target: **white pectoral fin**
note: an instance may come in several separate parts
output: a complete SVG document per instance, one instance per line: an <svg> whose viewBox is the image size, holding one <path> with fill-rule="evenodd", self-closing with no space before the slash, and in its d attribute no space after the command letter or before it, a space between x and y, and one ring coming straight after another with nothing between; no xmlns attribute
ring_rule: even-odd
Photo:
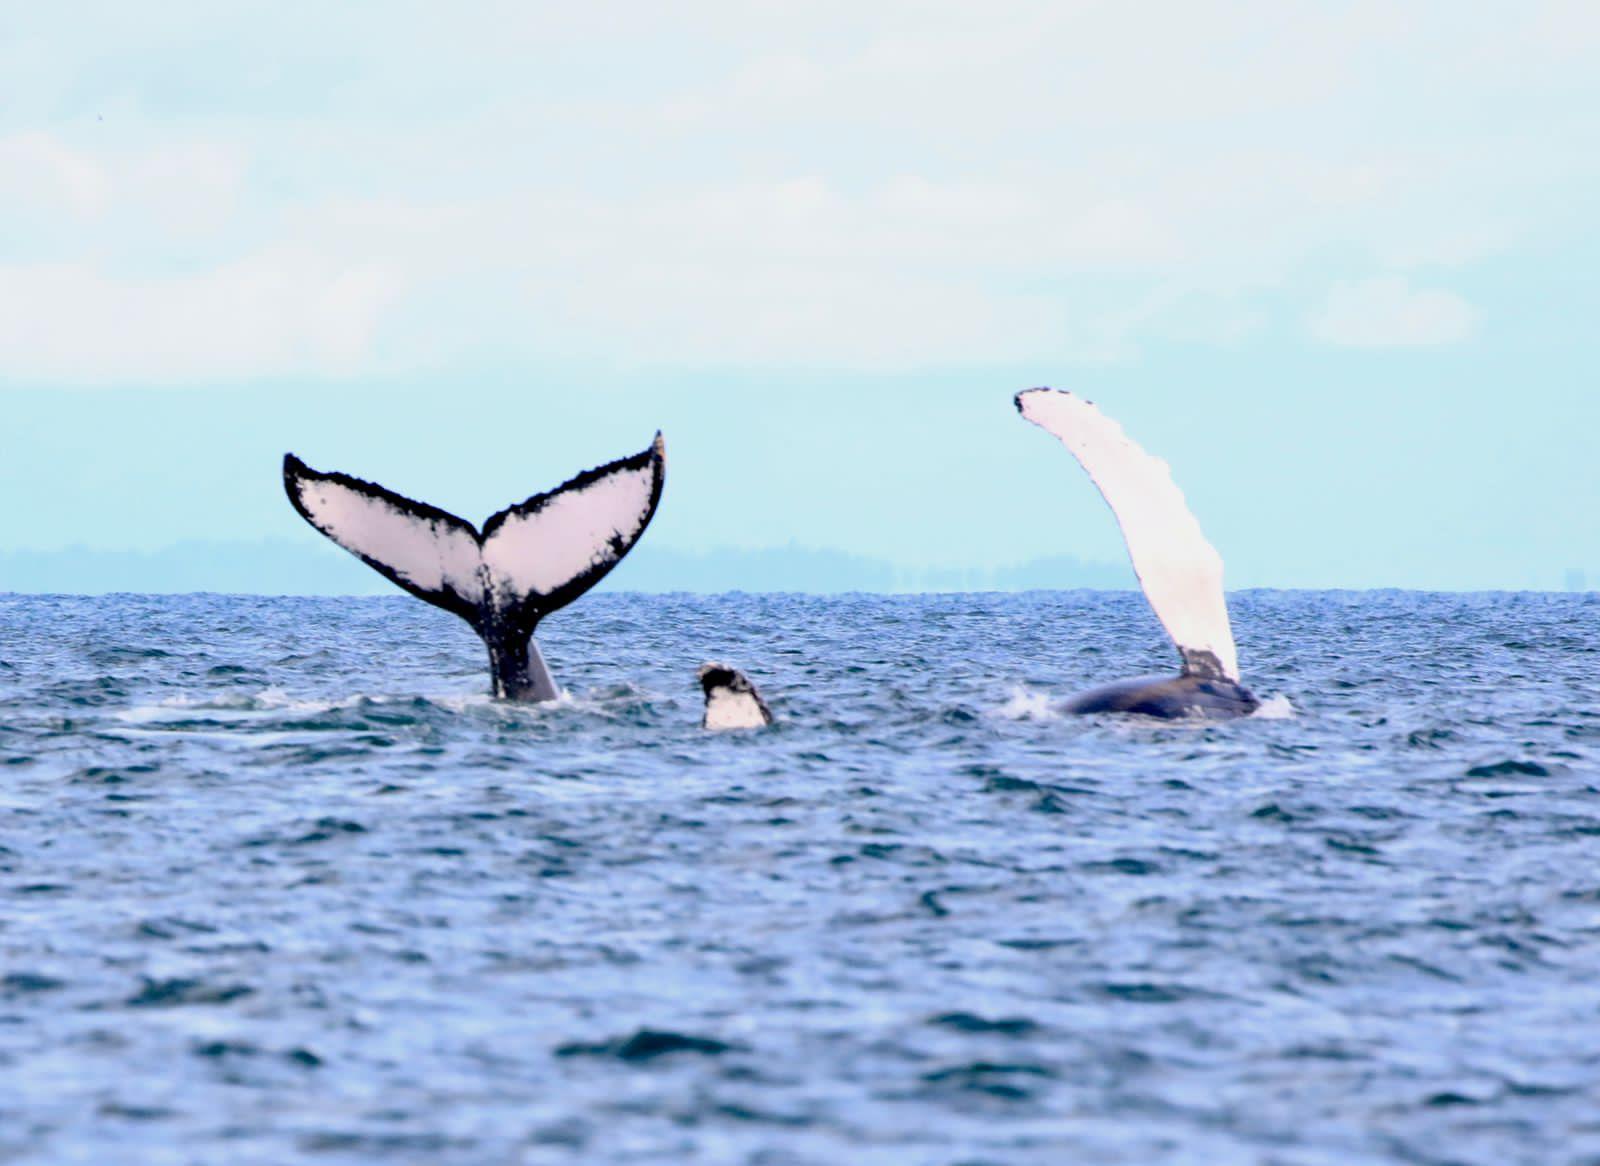
<svg viewBox="0 0 1600 1166"><path fill-rule="evenodd" d="M283 470L285 489L294 508L317 530L414 595L473 621L483 599L481 556L476 532L469 523L434 507L407 499L375 484L342 474L317 472L291 454L285 456Z"/></svg>
<svg viewBox="0 0 1600 1166"><path fill-rule="evenodd" d="M492 516L484 525L483 556L490 582L507 605L520 604L530 608L534 618L567 605L602 579L629 551L647 527L658 505L664 480L664 444L659 432L651 446L639 453L581 473L559 487Z"/></svg>
<svg viewBox="0 0 1600 1166"><path fill-rule="evenodd" d="M1059 439L1087 471L1119 522L1135 572L1148 600L1184 658L1186 672L1219 671L1229 679L1238 680L1237 654L1223 590L1222 558L1206 538L1173 478L1166 462L1147 453L1091 403L1068 392L1040 388L1024 391L1015 397L1020 414Z"/></svg>

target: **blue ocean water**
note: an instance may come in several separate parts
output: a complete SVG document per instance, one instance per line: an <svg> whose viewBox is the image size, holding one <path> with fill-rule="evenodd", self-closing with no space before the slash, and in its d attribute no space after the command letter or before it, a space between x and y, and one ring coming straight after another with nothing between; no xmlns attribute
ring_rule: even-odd
<svg viewBox="0 0 1600 1166"><path fill-rule="evenodd" d="M1245 592L1231 603L1247 682L1268 701L1266 715L1208 726L1052 717L1048 701L1080 686L1171 666L1172 651L1135 593L818 597L593 595L547 622L540 642L569 699L542 709L489 703L482 650L462 623L407 598L0 597L0 1161L108 1163L1388 1163L1600 1162L1600 602L1590 595ZM703 734L694 668L716 657L747 669L781 721L766 733Z"/></svg>

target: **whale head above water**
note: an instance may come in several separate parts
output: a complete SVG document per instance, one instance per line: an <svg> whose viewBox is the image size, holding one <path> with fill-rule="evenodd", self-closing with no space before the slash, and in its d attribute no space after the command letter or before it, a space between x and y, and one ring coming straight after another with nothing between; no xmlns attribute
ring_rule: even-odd
<svg viewBox="0 0 1600 1166"><path fill-rule="evenodd" d="M698 677L705 699L705 708L702 727L709 730L759 728L772 724L773 718L770 710L748 678L739 670L724 664L712 662L700 666Z"/></svg>
<svg viewBox="0 0 1600 1166"><path fill-rule="evenodd" d="M1086 471L1117 519L1143 592L1177 648L1183 664L1178 677L1149 677L1119 682L1078 695L1064 704L1065 711L1080 713L1123 712L1170 718L1195 716L1219 718L1246 715L1258 708L1258 700L1240 683L1236 649L1222 585L1222 559L1203 534L1165 462L1147 453L1090 402L1064 391L1038 387L1016 394L1015 405L1024 418L1060 439Z"/></svg>

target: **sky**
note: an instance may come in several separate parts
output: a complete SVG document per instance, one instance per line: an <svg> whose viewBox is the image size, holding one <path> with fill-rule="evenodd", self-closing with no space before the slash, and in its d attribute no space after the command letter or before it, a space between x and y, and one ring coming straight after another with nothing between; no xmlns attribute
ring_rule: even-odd
<svg viewBox="0 0 1600 1166"><path fill-rule="evenodd" d="M1069 454L1013 412L1016 390L1047 384L1088 395L1170 464L1237 586L1562 588L1573 570L1600 582L1600 362L1594 341L1600 298L1600 9L1591 3L834 3L37 5L0 0L0 552L318 540L284 501L278 467L284 450L476 518L666 434L668 485L648 542L676 554L802 546L916 568L992 569L1053 556L1123 562L1116 525Z"/></svg>

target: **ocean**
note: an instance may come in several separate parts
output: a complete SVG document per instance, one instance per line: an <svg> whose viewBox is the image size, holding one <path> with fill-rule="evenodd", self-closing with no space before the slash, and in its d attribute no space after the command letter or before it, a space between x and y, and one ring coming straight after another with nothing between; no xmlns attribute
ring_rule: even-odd
<svg viewBox="0 0 1600 1166"><path fill-rule="evenodd" d="M216 596L0 597L0 1161L35 1163L930 1163L1600 1163L1600 599L1592 595L1256 591L1230 597L1245 680L1267 704L1256 717L1214 724L1058 717L1049 702L1093 683L1175 667L1176 657L1139 594L589 596L547 621L539 641L566 698L550 707L489 702L484 651L463 623L406 597L329 599ZM771 731L703 733L695 668L717 658L747 671L779 718Z"/></svg>

